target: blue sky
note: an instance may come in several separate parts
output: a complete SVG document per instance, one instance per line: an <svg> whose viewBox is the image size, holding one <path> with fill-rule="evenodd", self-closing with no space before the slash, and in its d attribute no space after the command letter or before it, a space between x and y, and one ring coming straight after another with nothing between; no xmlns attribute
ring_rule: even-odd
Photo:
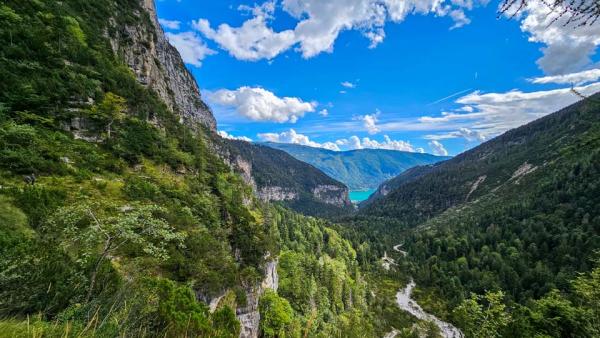
<svg viewBox="0 0 600 338"><path fill-rule="evenodd" d="M600 25L576 29L557 23L549 25L552 15L545 6L534 1L515 19L497 18L498 3L467 0L335 0L223 1L163 0L157 2L158 15L171 43L177 47L197 80L204 98L213 110L223 136L265 141L296 143L339 150L362 148L382 148L455 155L503 132L554 111L577 100L570 90L573 85L586 95L600 90L600 67L595 52L600 42Z"/></svg>

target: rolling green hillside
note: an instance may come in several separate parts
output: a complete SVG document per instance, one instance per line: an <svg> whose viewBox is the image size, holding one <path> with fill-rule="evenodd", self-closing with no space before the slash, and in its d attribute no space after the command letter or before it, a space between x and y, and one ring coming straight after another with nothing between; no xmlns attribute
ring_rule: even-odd
<svg viewBox="0 0 600 338"><path fill-rule="evenodd" d="M273 143L264 143L268 146L285 151L298 159L314 166L333 178L347 185L350 190L364 190L375 189L383 182L396 176L409 168L420 165L430 164L449 159L449 157L440 157L428 154L415 153L380 149L364 149L339 152L293 144Z"/></svg>

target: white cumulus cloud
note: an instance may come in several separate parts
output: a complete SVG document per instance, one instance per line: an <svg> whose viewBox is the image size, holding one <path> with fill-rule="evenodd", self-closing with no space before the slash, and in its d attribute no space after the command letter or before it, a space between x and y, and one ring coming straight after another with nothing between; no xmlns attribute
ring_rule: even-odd
<svg viewBox="0 0 600 338"><path fill-rule="evenodd" d="M339 139L334 142L326 142L320 143L310 139L307 135L298 133L293 129L279 133L264 133L258 134L259 139L270 142L296 144L318 148L322 148L335 151L339 151L365 149L381 149L424 153L424 148L415 148L407 141L391 139L388 135L384 136L382 142L368 137L360 138L355 135L347 138Z"/></svg>
<svg viewBox="0 0 600 338"><path fill-rule="evenodd" d="M458 99L456 103L462 106L451 112L444 112L439 116L423 116L417 120L423 127L447 132L438 134L426 135L425 139L438 140L461 137L471 141L482 141L498 135L506 131L528 123L576 102L582 99L572 92L571 88L563 88L550 90L526 92L519 90L497 93L485 93L476 91ZM591 95L600 91L600 82L574 87L576 91L585 95ZM387 129L387 125L381 125L381 129Z"/></svg>
<svg viewBox="0 0 600 338"><path fill-rule="evenodd" d="M413 152L420 152L421 148L416 150L409 142L400 140L395 140L391 139L388 135L384 135L384 141L379 141L366 137L361 139L357 136L352 136L346 139L340 139L335 142L338 146L343 146L345 150L368 149L382 149L402 151Z"/></svg>
<svg viewBox="0 0 600 338"><path fill-rule="evenodd" d="M173 33L167 32L166 36L169 41L180 53L185 63L198 67L202 66L202 62L207 56L215 54L217 53L208 47L195 33L191 32Z"/></svg>
<svg viewBox="0 0 600 338"><path fill-rule="evenodd" d="M324 52L332 52L336 41L341 32L349 30L359 30L370 42L370 49L375 47L385 39L384 27L387 21L399 23L411 14L433 14L437 16L448 16L456 22L452 28L458 28L470 22L463 10L473 8L473 1L420 0L281 0L281 8L296 20L295 28L276 32L270 25L275 13L275 1L269 1L253 7L239 6L241 10L251 13L253 17L243 22L238 28L225 23L213 28L208 20L200 19L194 22L193 26L208 38L216 42L233 56L242 60L250 60L271 59L295 46L304 58L310 58Z"/></svg>
<svg viewBox="0 0 600 338"><path fill-rule="evenodd" d="M269 121L281 123L288 122L294 123L308 112L314 112L317 105L315 102L307 102L295 97L279 97L267 90L259 87L249 87L246 86L233 90L222 89L214 92L208 92L205 94L209 102L226 107L232 107L240 114L254 121Z"/></svg>
<svg viewBox="0 0 600 338"><path fill-rule="evenodd" d="M159 24L165 28L173 30L179 30L181 23L180 21L175 20L171 20L160 18L159 19Z"/></svg>
<svg viewBox="0 0 600 338"><path fill-rule="evenodd" d="M277 32L267 26L267 18L261 15L244 22L242 26L235 28L225 24L220 25L217 29L212 29L208 20L202 19L193 22L193 27L202 33L209 39L214 40L222 49L226 50L234 57L241 60L247 60L254 61L262 59L271 59L293 46L297 42L293 31L289 30Z"/></svg>
<svg viewBox="0 0 600 338"><path fill-rule="evenodd" d="M521 30L529 34L529 41L545 44L542 51L544 55L537 62L539 66L546 74L555 75L579 71L591 63L591 58L600 43L600 21L590 25L585 25L577 27L580 22L568 23L568 15L558 17L562 10L558 9L553 10L541 0L530 0L527 4L521 17ZM510 9L506 15L511 15L514 9ZM521 2L515 2L516 7Z"/></svg>
<svg viewBox="0 0 600 338"><path fill-rule="evenodd" d="M469 125L474 129L478 129L486 135L496 135L510 129L515 128L556 111L582 99L574 94L569 87L554 90L527 92L516 90L503 93L487 93L475 92L458 99L457 103L473 107L473 113L459 114L453 118L457 120L462 118L470 121ZM577 91L585 95L592 95L600 90L600 82L584 86L576 87Z"/></svg>
<svg viewBox="0 0 600 338"><path fill-rule="evenodd" d="M345 82L341 82L341 85L346 88L355 88L356 86L357 85L353 83L348 81L343 81Z"/></svg>
<svg viewBox="0 0 600 338"><path fill-rule="evenodd" d="M440 142L436 140L433 140L428 143L428 144L431 149L433 154L435 155L442 156L447 156L448 154L448 152L445 148Z"/></svg>
<svg viewBox="0 0 600 338"><path fill-rule="evenodd" d="M234 136L230 134L225 131L218 131L217 133L223 138L235 140L239 140L248 142L252 142L252 139L248 137L244 136Z"/></svg>
<svg viewBox="0 0 600 338"><path fill-rule="evenodd" d="M446 133L427 135L423 138L431 140L439 140L459 138L463 138L469 141L477 141L482 142L486 140L486 136L481 132L477 130L473 130L462 126L459 130Z"/></svg>
<svg viewBox="0 0 600 338"><path fill-rule="evenodd" d="M320 143L312 141L308 136L301 134L297 133L294 129L289 129L291 130L279 133L264 133L258 134L259 138L264 141L279 143L285 143L296 144L318 148L322 148L337 151L341 150L336 143L330 142Z"/></svg>
<svg viewBox="0 0 600 338"><path fill-rule="evenodd" d="M377 125L379 112L374 113L376 114L369 114L360 116L353 118L356 120L362 121L364 127L367 131L371 135L379 133L381 131Z"/></svg>

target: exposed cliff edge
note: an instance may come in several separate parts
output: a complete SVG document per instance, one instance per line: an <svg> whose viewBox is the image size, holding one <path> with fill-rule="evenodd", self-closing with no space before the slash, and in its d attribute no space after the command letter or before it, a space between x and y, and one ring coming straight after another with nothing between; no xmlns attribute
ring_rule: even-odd
<svg viewBox="0 0 600 338"><path fill-rule="evenodd" d="M337 185L319 185L312 189L313 196L318 200L324 203L336 206L343 208L352 204L349 201L348 193L348 189L345 187L341 187Z"/></svg>
<svg viewBox="0 0 600 338"><path fill-rule="evenodd" d="M171 110L180 117L180 122L192 126L203 125L214 131L216 127L216 121L208 106L202 100L198 86L194 78L185 65L177 49L170 44L158 22L154 0L138 0L141 7L145 9L147 13L132 13L143 17L147 14L148 24L117 27L111 22L113 26L106 34L110 41L111 46L114 52L121 56L132 70L140 83L153 89Z"/></svg>
<svg viewBox="0 0 600 338"><path fill-rule="evenodd" d="M276 292L279 284L279 278L277 270L278 260L268 261L265 267L265 277L262 282L246 291L247 305L237 309L236 313L241 326L240 338L254 338L258 337L260 320L259 305L260 298L267 289L271 289Z"/></svg>

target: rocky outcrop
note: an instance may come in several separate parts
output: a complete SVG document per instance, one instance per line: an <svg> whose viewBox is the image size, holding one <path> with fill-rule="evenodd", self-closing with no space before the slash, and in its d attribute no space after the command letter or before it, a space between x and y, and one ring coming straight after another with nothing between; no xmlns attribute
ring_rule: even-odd
<svg viewBox="0 0 600 338"><path fill-rule="evenodd" d="M351 206L352 204L349 198L348 190L346 187L342 187L334 185L319 185L312 190L313 195L316 199L324 203L340 207L344 207Z"/></svg>
<svg viewBox="0 0 600 338"><path fill-rule="evenodd" d="M257 197L263 201L282 201L293 200L298 198L298 193L290 189L286 189L281 187L275 186L267 186L259 189L256 193Z"/></svg>
<svg viewBox="0 0 600 338"><path fill-rule="evenodd" d="M488 175L484 175L479 177L478 178L471 186L470 190L465 199L465 201L468 201L470 196L477 190L480 185L481 184L486 180L487 176Z"/></svg>
<svg viewBox="0 0 600 338"><path fill-rule="evenodd" d="M141 7L148 13L135 13L141 20L145 20L147 14L149 19L148 24L141 25L137 24L123 27L115 27L115 33L107 35L110 41L112 49L121 56L132 70L140 83L153 89L171 110L180 117L180 122L193 126L203 125L214 131L216 127L216 121L209 108L201 99L200 92L194 77L187 69L179 53L168 41L158 21L154 0L139 0Z"/></svg>
<svg viewBox="0 0 600 338"><path fill-rule="evenodd" d="M520 180L522 177L531 173L538 169L537 167L533 165L526 162L520 166L513 174L510 179L511 180L515 182L515 184L519 184Z"/></svg>
<svg viewBox="0 0 600 338"><path fill-rule="evenodd" d="M265 267L265 278L260 284L253 287L246 291L247 305L236 310L237 317L241 325L241 329L240 338L254 338L258 337L260 320L259 305L259 300L265 290L270 289L277 291L279 279L277 271L278 260L268 261Z"/></svg>

